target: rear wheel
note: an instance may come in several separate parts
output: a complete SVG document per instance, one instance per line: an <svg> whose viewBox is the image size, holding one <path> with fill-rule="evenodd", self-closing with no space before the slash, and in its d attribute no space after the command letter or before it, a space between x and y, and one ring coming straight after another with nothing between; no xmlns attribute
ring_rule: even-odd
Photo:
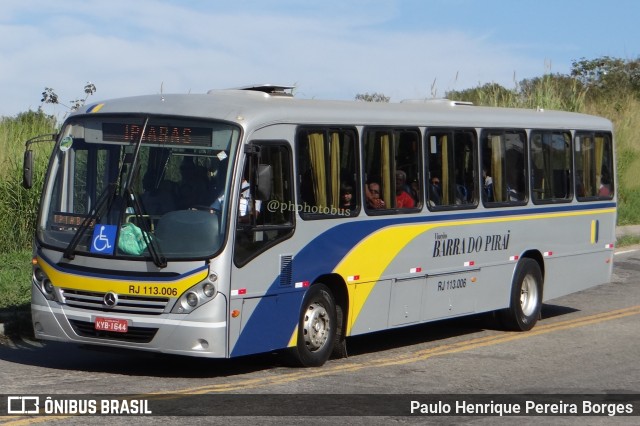
<svg viewBox="0 0 640 426"><path fill-rule="evenodd" d="M321 366L327 361L332 352L336 338L337 324L336 307L334 299L329 289L324 284L315 284L308 290L303 303L298 326L297 344L294 350L294 357L297 364L307 367Z"/></svg>
<svg viewBox="0 0 640 426"><path fill-rule="evenodd" d="M527 331L533 328L539 318L542 304L542 289L543 279L538 263L532 259L524 258L517 264L511 291L510 307L504 310L499 312L500 320L507 329L518 331Z"/></svg>

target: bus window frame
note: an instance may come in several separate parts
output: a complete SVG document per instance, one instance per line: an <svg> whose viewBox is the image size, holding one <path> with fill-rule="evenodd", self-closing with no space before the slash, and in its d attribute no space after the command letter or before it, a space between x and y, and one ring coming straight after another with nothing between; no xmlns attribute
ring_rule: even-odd
<svg viewBox="0 0 640 426"><path fill-rule="evenodd" d="M482 205L486 208L503 208L508 207L523 206L527 205L532 198L530 188L530 168L529 153L530 147L529 138L529 134L526 129L522 128L481 128L480 137L478 140L479 152L480 170L484 168L483 145L482 146L486 133L500 133L503 138L508 133L524 135L523 159L524 173L524 188L523 192L524 200L487 201L484 191L480 191ZM509 166L505 151L505 171ZM480 186L484 187L484 182L480 182Z"/></svg>
<svg viewBox="0 0 640 426"><path fill-rule="evenodd" d="M442 211L451 211L476 209L480 203L479 171L478 167L480 155L479 148L478 129L473 127L427 127L425 132L424 139L424 178L425 203L429 211L437 212ZM472 155L473 171L472 169L473 181L473 198L470 202L463 204L438 204L432 203L429 197L429 191L427 188L431 188L432 171L430 168L429 156L431 155L431 148L430 137L436 134L441 134L446 132L453 136L457 132L469 132L474 139L472 144L473 150Z"/></svg>
<svg viewBox="0 0 640 426"><path fill-rule="evenodd" d="M615 163L615 151L613 136L611 132L576 129L573 136L574 174L573 178L574 192L574 196L577 201L581 203L585 202L604 201L611 201L616 195L617 183L615 173L610 173L610 194L606 196L597 195L593 196L579 196L578 186L577 151L578 142L577 141L578 137L587 136L594 138L600 136L607 138L611 149L611 169L616 170Z"/></svg>
<svg viewBox="0 0 640 426"><path fill-rule="evenodd" d="M295 131L294 148L294 158L292 158L294 166L295 194L295 204L301 219L305 221L310 220L341 219L358 216L363 207L364 196L360 189L361 163L361 152L360 140L361 136L356 126L346 125L310 125L304 124L297 127ZM355 162L354 179L352 183L356 205L355 209L351 210L349 215L306 212L303 207L303 198L300 181L301 175L299 162L301 150L299 145L301 144L300 135L306 132L323 132L325 136L333 131L344 132L350 131L353 135L355 152L354 153Z"/></svg>
<svg viewBox="0 0 640 426"><path fill-rule="evenodd" d="M237 202L226 207L232 209L229 214L235 216L235 226L230 228L230 240L233 245L233 263L236 267L241 268L263 253L272 248L293 237L296 231L297 225L295 212L290 212L291 224L274 225L254 224L241 225L238 220L238 207L240 200L240 192L233 197L229 197ZM254 237L257 232L275 231L288 230L288 233L269 242L252 251L249 255L243 257L239 254L238 245L238 235L240 232L251 233ZM289 159L289 180L290 184L288 189L291 200L290 202L294 203L295 198L294 179L295 181L294 162L293 158L294 152L290 142L285 139L255 139L247 142L245 146L253 146L258 147L258 153L264 146L277 147L281 147L288 153ZM252 162L255 161L255 154L244 152L244 149L238 149L243 152L237 163L236 174L235 179L240 179L239 188L241 187L245 172L245 168L249 167L249 173L254 174ZM262 210L268 209L270 200L260 200L262 203ZM251 188L255 188L254 183L249 182ZM254 155L254 159L249 158ZM255 177L250 176L250 180ZM259 160L261 154L258 154Z"/></svg>
<svg viewBox="0 0 640 426"><path fill-rule="evenodd" d="M562 204L571 203L575 198L575 190L574 186L575 178L574 137L575 131L567 129L558 128L552 129L535 128L528 130L527 135L528 135L529 159L528 168L529 174L530 196L531 202L535 205ZM569 170L570 175L568 179L568 188L570 192L569 196L565 198L559 198L553 197L540 200L534 197L535 187L533 183L534 175L533 171L534 169L533 165L534 157L532 154L533 144L533 134L545 134L547 133L560 133L569 135L569 147L568 151L570 156L569 163Z"/></svg>
<svg viewBox="0 0 640 426"><path fill-rule="evenodd" d="M362 205L367 216L381 216L401 214L414 214L422 212L425 201L424 170L423 160L424 152L424 147L421 141L422 133L419 126L402 126L376 125L374 126L364 126L362 130L361 139L361 167L362 185L361 190L364 195ZM370 131L375 132L387 132L395 134L412 132L415 133L418 151L420 151L417 156L417 169L418 173L417 180L420 186L417 200L414 207L410 208L385 207L377 209L368 207L366 197L367 185L369 184L366 169L366 149L365 144L367 140L367 136ZM393 162L394 170L390 177L393 181L392 185L392 197L395 197L395 185L396 159L394 155ZM382 183L378 181L378 185L382 188Z"/></svg>

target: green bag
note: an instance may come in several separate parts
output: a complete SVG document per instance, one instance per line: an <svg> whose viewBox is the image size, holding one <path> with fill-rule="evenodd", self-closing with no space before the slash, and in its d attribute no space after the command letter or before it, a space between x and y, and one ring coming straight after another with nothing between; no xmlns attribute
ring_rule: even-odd
<svg viewBox="0 0 640 426"><path fill-rule="evenodd" d="M144 237L143 232L141 229L132 223L126 223L121 227L118 243L119 250L127 254L140 255L147 249L147 244ZM151 238L147 233L146 237L150 239Z"/></svg>

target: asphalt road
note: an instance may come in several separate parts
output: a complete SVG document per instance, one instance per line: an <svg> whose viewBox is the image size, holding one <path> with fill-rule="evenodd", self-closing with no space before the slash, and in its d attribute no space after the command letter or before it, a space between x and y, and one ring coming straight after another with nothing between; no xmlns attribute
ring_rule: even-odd
<svg viewBox="0 0 640 426"><path fill-rule="evenodd" d="M358 401L350 395L400 395L409 394L459 398L480 394L499 395L522 394L640 394L640 250L632 248L616 252L613 282L555 300L544 305L541 320L531 332L519 333L502 331L492 316L488 315L445 321L352 338L348 342L349 358L329 361L322 369L289 369L276 353L230 360L206 360L132 352L115 352L63 344L36 342L23 338L4 339L0 345L0 382L3 395L57 395L140 394L153 400L165 395L167 407L185 407L187 417L74 417L62 414L58 418L26 416L0 417L0 424L62 423L67 424L150 424L160 422L200 425L205 418L188 416L196 403L210 415L217 405L221 414L229 415L228 407L240 404L219 399L235 393L244 397L239 413L276 413L291 406L293 417L207 417L211 423L259 424L336 424L513 424L514 417L436 417L386 416L362 417L380 409L379 399ZM639 417L535 417L517 417L518 424L639 424ZM194 402L187 395L204 394L206 399ZM344 404L337 407L327 403L327 396ZM334 417L330 415L355 412L357 417ZM636 416L640 411L639 401L633 406ZM286 396L284 401L271 396ZM298 417L305 412L310 417Z"/></svg>

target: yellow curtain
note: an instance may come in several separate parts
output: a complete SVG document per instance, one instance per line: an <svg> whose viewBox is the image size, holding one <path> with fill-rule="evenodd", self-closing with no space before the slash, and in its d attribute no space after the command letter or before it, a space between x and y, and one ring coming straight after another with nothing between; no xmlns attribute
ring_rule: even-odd
<svg viewBox="0 0 640 426"><path fill-rule="evenodd" d="M600 136L595 137L595 170L597 177L595 184L597 187L595 191L594 190L594 195L599 194L599 186L598 186L601 181L602 177L602 169L604 149L604 138ZM612 180L612 175L608 177Z"/></svg>
<svg viewBox="0 0 640 426"><path fill-rule="evenodd" d="M593 147L591 138L587 136L582 136L581 141L582 161L583 165L582 176L582 183L584 191L584 196L590 196L595 195L598 191L594 188L595 182L594 178L596 173L593 169L593 160L592 156L593 152Z"/></svg>
<svg viewBox="0 0 640 426"><path fill-rule="evenodd" d="M502 161L503 160L502 151L502 135L493 135L491 138L491 175L493 183L493 188L494 200L497 202L505 201L503 196L506 191L504 191L504 185Z"/></svg>
<svg viewBox="0 0 640 426"><path fill-rule="evenodd" d="M331 175L331 197L332 195L331 206L340 207L340 184L341 186L340 177L340 138L338 132L331 133L330 159Z"/></svg>
<svg viewBox="0 0 640 426"><path fill-rule="evenodd" d="M310 159L312 168L313 186L314 195L316 200L316 205L320 207L327 207L326 190L326 169L324 151L324 138L322 133L311 133L308 138L309 140L309 147Z"/></svg>
<svg viewBox="0 0 640 426"><path fill-rule="evenodd" d="M381 196L387 207L393 206L392 202L391 173L391 165L390 154L391 140L389 134L383 134L380 139L381 153L381 186L382 192ZM395 194L395 188L393 192Z"/></svg>
<svg viewBox="0 0 640 426"><path fill-rule="evenodd" d="M449 152L448 147L448 135L443 135L441 141L441 150L442 172L440 177L440 181L442 196L442 204L447 205L452 204L450 194L449 163L448 156Z"/></svg>

